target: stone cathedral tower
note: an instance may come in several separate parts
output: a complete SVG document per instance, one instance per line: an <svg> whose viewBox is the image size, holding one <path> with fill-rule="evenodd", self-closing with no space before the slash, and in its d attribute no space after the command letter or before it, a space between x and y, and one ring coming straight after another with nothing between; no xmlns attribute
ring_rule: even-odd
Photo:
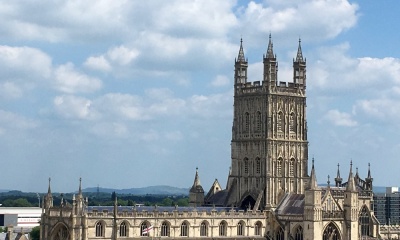
<svg viewBox="0 0 400 240"><path fill-rule="evenodd" d="M245 58L242 39L238 56L235 60L234 87L234 107L231 148L231 168L228 180L226 205L257 209L268 209L276 207L285 193L293 193L302 194L309 179L307 172L308 160L308 149L306 111L306 62L303 58L300 39L296 58L293 61L293 80L289 82L278 81L278 65L276 56L273 51L273 45L270 34L267 51L263 58L264 69L262 81L248 82L247 76L248 60Z"/></svg>

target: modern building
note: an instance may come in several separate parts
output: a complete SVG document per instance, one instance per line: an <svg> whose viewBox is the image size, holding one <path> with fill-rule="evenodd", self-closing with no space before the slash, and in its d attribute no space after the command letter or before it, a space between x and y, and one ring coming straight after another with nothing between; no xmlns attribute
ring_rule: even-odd
<svg viewBox="0 0 400 240"><path fill-rule="evenodd" d="M329 177L327 187L318 186L313 160L308 172L308 151L306 105L306 60L303 56L300 40L293 64L293 78L291 82L278 81L278 62L273 50L273 43L270 35L266 53L263 57L264 70L261 81L249 82L247 73L248 65L241 40L238 56L235 60L234 87L234 107L231 148L231 165L227 185L224 189L216 179L206 195L201 184L198 169L189 193L189 200L191 207L118 207L116 203L114 207L100 207L88 206L81 190L81 183L76 197L68 201L63 200L59 206L54 206L50 184L43 205L43 212L41 222L41 240L47 240L132 239L153 238L178 239L251 239L338 240L373 239L379 237L379 224L371 208L373 199L371 170L369 170L365 179L360 178L357 171L354 175L351 162L347 180L343 182L338 168L335 183L331 187Z"/></svg>
<svg viewBox="0 0 400 240"><path fill-rule="evenodd" d="M0 226L6 227L11 226L15 228L21 229L22 228L29 229L36 226L39 226L40 218L41 220L42 209L38 207L0 207Z"/></svg>
<svg viewBox="0 0 400 240"><path fill-rule="evenodd" d="M381 224L388 225L400 225L400 193L398 187L386 187L386 193L378 193L374 194L374 211L375 215Z"/></svg>

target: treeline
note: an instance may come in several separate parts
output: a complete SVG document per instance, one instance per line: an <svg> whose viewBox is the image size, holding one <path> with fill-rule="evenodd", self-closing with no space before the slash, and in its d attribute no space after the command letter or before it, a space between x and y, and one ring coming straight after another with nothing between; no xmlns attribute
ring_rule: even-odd
<svg viewBox="0 0 400 240"><path fill-rule="evenodd" d="M146 206L176 206L174 205L183 206L188 206L188 196L176 196L154 195L145 195L141 196L126 194L115 195L115 192L111 194L107 193L84 193L84 198L88 197L88 206L110 206L114 205L114 200L117 196L117 204L120 206L133 206L137 204L142 204ZM45 194L29 193L25 193L17 191L12 191L10 192L0 193L0 203L2 207L38 207L40 202L40 207L42 204L41 202ZM73 193L63 194L57 193L53 193L53 201L56 206L60 204L62 198L64 202L72 203Z"/></svg>

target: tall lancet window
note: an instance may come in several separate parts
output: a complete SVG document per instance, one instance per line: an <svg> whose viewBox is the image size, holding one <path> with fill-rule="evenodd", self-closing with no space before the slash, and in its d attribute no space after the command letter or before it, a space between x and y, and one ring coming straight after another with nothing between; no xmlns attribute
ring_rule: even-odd
<svg viewBox="0 0 400 240"><path fill-rule="evenodd" d="M284 117L282 112L279 112L277 116L277 130L281 132L284 130Z"/></svg>
<svg viewBox="0 0 400 240"><path fill-rule="evenodd" d="M248 133L250 128L250 115L247 111L245 114L245 132Z"/></svg>
<svg viewBox="0 0 400 240"><path fill-rule="evenodd" d="M296 117L294 113L292 112L289 117L289 128L290 132L296 132Z"/></svg>
<svg viewBox="0 0 400 240"><path fill-rule="evenodd" d="M256 128L257 132L260 132L262 129L262 119L261 112L257 111L256 116L256 122L257 120Z"/></svg>

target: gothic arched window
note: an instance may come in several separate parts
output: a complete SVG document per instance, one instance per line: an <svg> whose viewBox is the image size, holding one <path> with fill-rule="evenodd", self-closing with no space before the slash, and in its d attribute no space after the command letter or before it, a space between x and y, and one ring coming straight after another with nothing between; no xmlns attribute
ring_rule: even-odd
<svg viewBox="0 0 400 240"><path fill-rule="evenodd" d="M256 124L256 128L257 132L260 132L262 129L262 116L260 111L257 111L256 116L256 122L257 120Z"/></svg>
<svg viewBox="0 0 400 240"><path fill-rule="evenodd" d="M284 128L284 117L282 112L279 112L277 116L277 131L282 132Z"/></svg>
<svg viewBox="0 0 400 240"><path fill-rule="evenodd" d="M181 231L180 236L186 236L187 238L188 234L188 224L187 222L183 222L181 225Z"/></svg>
<svg viewBox="0 0 400 240"><path fill-rule="evenodd" d="M366 206L364 206L361 211L359 215L359 226L360 230L359 231L361 234L361 236L370 236L370 218L368 210Z"/></svg>
<svg viewBox="0 0 400 240"><path fill-rule="evenodd" d="M262 223L258 221L259 222L256 222L254 229L254 235L259 236L263 235L262 234Z"/></svg>
<svg viewBox="0 0 400 240"><path fill-rule="evenodd" d="M301 226L298 226L295 232L295 239L293 240L303 240L303 230Z"/></svg>
<svg viewBox="0 0 400 240"><path fill-rule="evenodd" d="M161 236L169 237L170 233L170 227L168 223L164 221L161 226Z"/></svg>
<svg viewBox="0 0 400 240"><path fill-rule="evenodd" d="M249 162L248 158L245 158L244 161L244 173L247 174L249 173Z"/></svg>
<svg viewBox="0 0 400 240"><path fill-rule="evenodd" d="M282 228L280 226L278 230L276 233L276 240L284 240L284 232Z"/></svg>
<svg viewBox="0 0 400 240"><path fill-rule="evenodd" d="M54 240L68 240L69 238L69 232L65 225L61 224L60 225L58 228L58 229L53 237Z"/></svg>
<svg viewBox="0 0 400 240"><path fill-rule="evenodd" d="M104 226L102 222L97 222L95 228L95 236L98 237L104 237Z"/></svg>
<svg viewBox="0 0 400 240"><path fill-rule="evenodd" d="M280 157L277 161L277 174L278 176L282 176L282 167L283 159L281 158Z"/></svg>
<svg viewBox="0 0 400 240"><path fill-rule="evenodd" d="M332 222L328 224L323 233L323 240L341 240L340 234L338 229Z"/></svg>
<svg viewBox="0 0 400 240"><path fill-rule="evenodd" d="M295 160L293 159L291 159L289 165L289 172L290 176L292 176L293 178L295 171Z"/></svg>
<svg viewBox="0 0 400 240"><path fill-rule="evenodd" d="M256 158L256 173L259 174L261 173L261 162L260 158Z"/></svg>
<svg viewBox="0 0 400 240"><path fill-rule="evenodd" d="M237 226L237 235L239 236L243 236L244 234L244 221L243 223L242 221L238 223Z"/></svg>
<svg viewBox="0 0 400 240"><path fill-rule="evenodd" d="M296 117L294 113L292 112L289 117L289 128L290 132L296 132Z"/></svg>
<svg viewBox="0 0 400 240"><path fill-rule="evenodd" d="M203 221L200 226L200 236L203 237L207 237L208 235L208 223L204 221Z"/></svg>
<svg viewBox="0 0 400 240"><path fill-rule="evenodd" d="M143 222L140 226L140 235L142 236L148 234L148 233L147 229L151 226L150 223L146 222Z"/></svg>
<svg viewBox="0 0 400 240"><path fill-rule="evenodd" d="M123 222L120 224L119 231L119 236L122 237L127 237L127 226L125 222Z"/></svg>
<svg viewBox="0 0 400 240"><path fill-rule="evenodd" d="M219 227L219 236L227 236L227 223L225 221L221 221L223 222L220 222Z"/></svg>
<svg viewBox="0 0 400 240"><path fill-rule="evenodd" d="M245 114L245 132L248 133L250 128L250 115L247 111Z"/></svg>

